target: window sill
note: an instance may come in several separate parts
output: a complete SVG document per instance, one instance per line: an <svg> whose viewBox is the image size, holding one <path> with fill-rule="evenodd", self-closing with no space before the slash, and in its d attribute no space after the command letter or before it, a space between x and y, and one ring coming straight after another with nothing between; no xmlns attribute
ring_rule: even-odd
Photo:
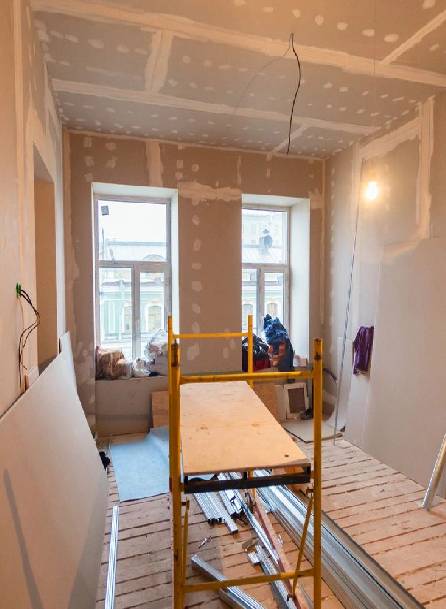
<svg viewBox="0 0 446 609"><path fill-rule="evenodd" d="M163 376L155 377L133 377L129 379L119 379L111 381L103 379L95 381L96 407L96 420L97 432L100 437L134 433L147 433L152 422L152 409L151 404L153 392L167 390L168 386L168 378Z"/></svg>

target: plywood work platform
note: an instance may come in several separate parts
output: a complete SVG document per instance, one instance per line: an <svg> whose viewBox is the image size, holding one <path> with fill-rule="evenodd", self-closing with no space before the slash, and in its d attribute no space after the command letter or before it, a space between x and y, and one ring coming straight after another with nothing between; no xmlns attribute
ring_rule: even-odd
<svg viewBox="0 0 446 609"><path fill-rule="evenodd" d="M182 385L181 390L181 417L180 428L183 464L183 472L185 476L218 472L242 472L269 467L308 466L310 461L307 456L288 435L245 381L235 381L224 383L204 383L192 385ZM230 449L237 446L236 450Z"/></svg>
<svg viewBox="0 0 446 609"><path fill-rule="evenodd" d="M109 473L110 490L109 505L100 580L98 591L96 609L104 609L104 601L112 506L119 503L120 507L118 555L116 577L115 609L171 609L172 572L171 565L171 530L169 496L165 495L154 498L120 503L112 467ZM250 564L242 547L243 542L252 538L252 532L248 526L241 524L239 533L230 536L225 525L209 526L195 501L191 496L188 551L190 557L196 552L231 577L247 576L259 573ZM200 609L226 609L227 605L222 602L215 591L187 594L185 607ZM253 596L268 609L277 609L269 584L245 587L246 592ZM273 523L283 540L285 552L290 562L295 565L297 557L297 548L279 524ZM344 609L327 586L322 584L322 609ZM204 580L193 573L188 562L187 573L188 584ZM312 578L303 578L302 583L311 599L313 585ZM198 549L204 538L213 536L201 549ZM303 568L310 567L307 562Z"/></svg>

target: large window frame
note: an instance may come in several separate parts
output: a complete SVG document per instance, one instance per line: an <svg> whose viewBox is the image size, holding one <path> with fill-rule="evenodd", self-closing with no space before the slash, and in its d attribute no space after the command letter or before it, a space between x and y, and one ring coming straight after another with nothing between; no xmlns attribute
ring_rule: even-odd
<svg viewBox="0 0 446 609"><path fill-rule="evenodd" d="M95 273L95 332L96 344L100 346L101 340L100 289L99 273L101 268L110 269L123 268L131 270L132 340L132 359L144 356L141 352L141 273L164 273L164 328L167 329L167 320L171 306L171 199L167 197L112 195L94 193L93 198L94 233ZM99 260L99 202L103 203L110 202L147 204L158 204L166 206L166 261Z"/></svg>
<svg viewBox="0 0 446 609"><path fill-rule="evenodd" d="M242 215L244 209L275 212L282 212L286 214L286 225L285 236L286 240L285 249L285 261L282 263L244 263L242 255L242 270L252 270L256 271L256 327L254 330L259 336L263 331L263 319L265 315L265 273L283 273L283 318L281 321L285 327L289 329L290 309L290 211L289 207L273 205L250 203L243 203L242 208ZM242 318L242 327L246 329L247 320ZM242 277L242 294L243 292L243 275ZM242 312L244 303L242 298Z"/></svg>

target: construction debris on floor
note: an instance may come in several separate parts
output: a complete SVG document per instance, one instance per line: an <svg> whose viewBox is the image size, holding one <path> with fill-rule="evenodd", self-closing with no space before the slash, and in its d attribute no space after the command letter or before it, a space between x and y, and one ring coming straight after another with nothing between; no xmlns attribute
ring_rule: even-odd
<svg viewBox="0 0 446 609"><path fill-rule="evenodd" d="M422 487L343 440L338 440L334 446L332 441L324 442L323 491L323 538L324 550L323 575L330 588L323 586L323 609L342 609L342 604L334 597L344 592L335 582L345 580L345 571L350 574L348 587L354 591L356 607L373 607L370 600L376 592L376 582L383 581L394 596L393 605L387 592L385 601L378 596L379 608L403 606L414 608L443 609L446 605L446 502L442 499L429 513L420 506L425 491ZM120 503L120 523L118 559L116 573L116 608L169 609L171 601L171 545L168 495L161 495L150 499ZM196 581L198 568L210 566L225 577L258 574L250 559L253 543L254 529L239 516L243 510L234 491L230 491L231 509L219 493L219 499L239 531L231 533L225 521L220 524L209 524L197 502L191 497L190 515L188 581ZM299 501L284 488L262 489L257 491L259 498L268 502L269 516L276 534L282 541L282 548L291 565L295 565L298 555L295 539L299 539L304 522L304 512L299 505ZM242 597L250 608L257 609L262 605L269 609L277 606L271 586L251 586L247 592L254 601ZM187 598L189 605L201 609L219 609L226 606L216 592L203 592ZM103 609L108 556L108 533L104 549L101 584L98 595L97 609ZM119 501L113 468L109 468L110 504L107 527L111 527L111 507ZM311 578L303 578L302 588L311 596ZM361 563L366 565L373 577L365 578ZM307 541L311 556L312 533L310 524ZM303 448L311 456L312 447L307 443ZM356 561L347 560L355 548ZM218 577L217 573L208 572L205 578ZM355 578L361 585L355 587L352 582ZM255 534L254 549L259 538Z"/></svg>

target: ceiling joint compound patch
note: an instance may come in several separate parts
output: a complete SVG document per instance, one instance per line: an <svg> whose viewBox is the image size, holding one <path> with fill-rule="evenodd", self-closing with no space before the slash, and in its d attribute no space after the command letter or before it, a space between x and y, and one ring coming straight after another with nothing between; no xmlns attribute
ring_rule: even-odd
<svg viewBox="0 0 446 609"><path fill-rule="evenodd" d="M290 155L323 159L386 127L390 130L400 118L411 117L410 105L422 104L434 94L446 88L445 40L446 12L444 1L416 0L407 12L401 2L362 3L361 10L352 12L348 0L334 0L319 8L299 3L257 2L250 0L230 0L221 11L209 11L204 1L165 4L158 0L148 4L139 0L116 0L100 3L83 0L33 0L37 42L41 45L63 122L70 129L170 141L241 151L284 153L288 131L290 135ZM296 102L292 131L288 127L296 80L295 57L282 33L293 31L302 68L302 87ZM152 156L147 153L147 170L154 178L153 184L162 185L162 169L154 149ZM341 132L351 135L335 146L330 140ZM302 130L318 130L318 136L307 140ZM189 175L183 167L177 167L177 181ZM199 173L198 164L192 165L192 173Z"/></svg>

